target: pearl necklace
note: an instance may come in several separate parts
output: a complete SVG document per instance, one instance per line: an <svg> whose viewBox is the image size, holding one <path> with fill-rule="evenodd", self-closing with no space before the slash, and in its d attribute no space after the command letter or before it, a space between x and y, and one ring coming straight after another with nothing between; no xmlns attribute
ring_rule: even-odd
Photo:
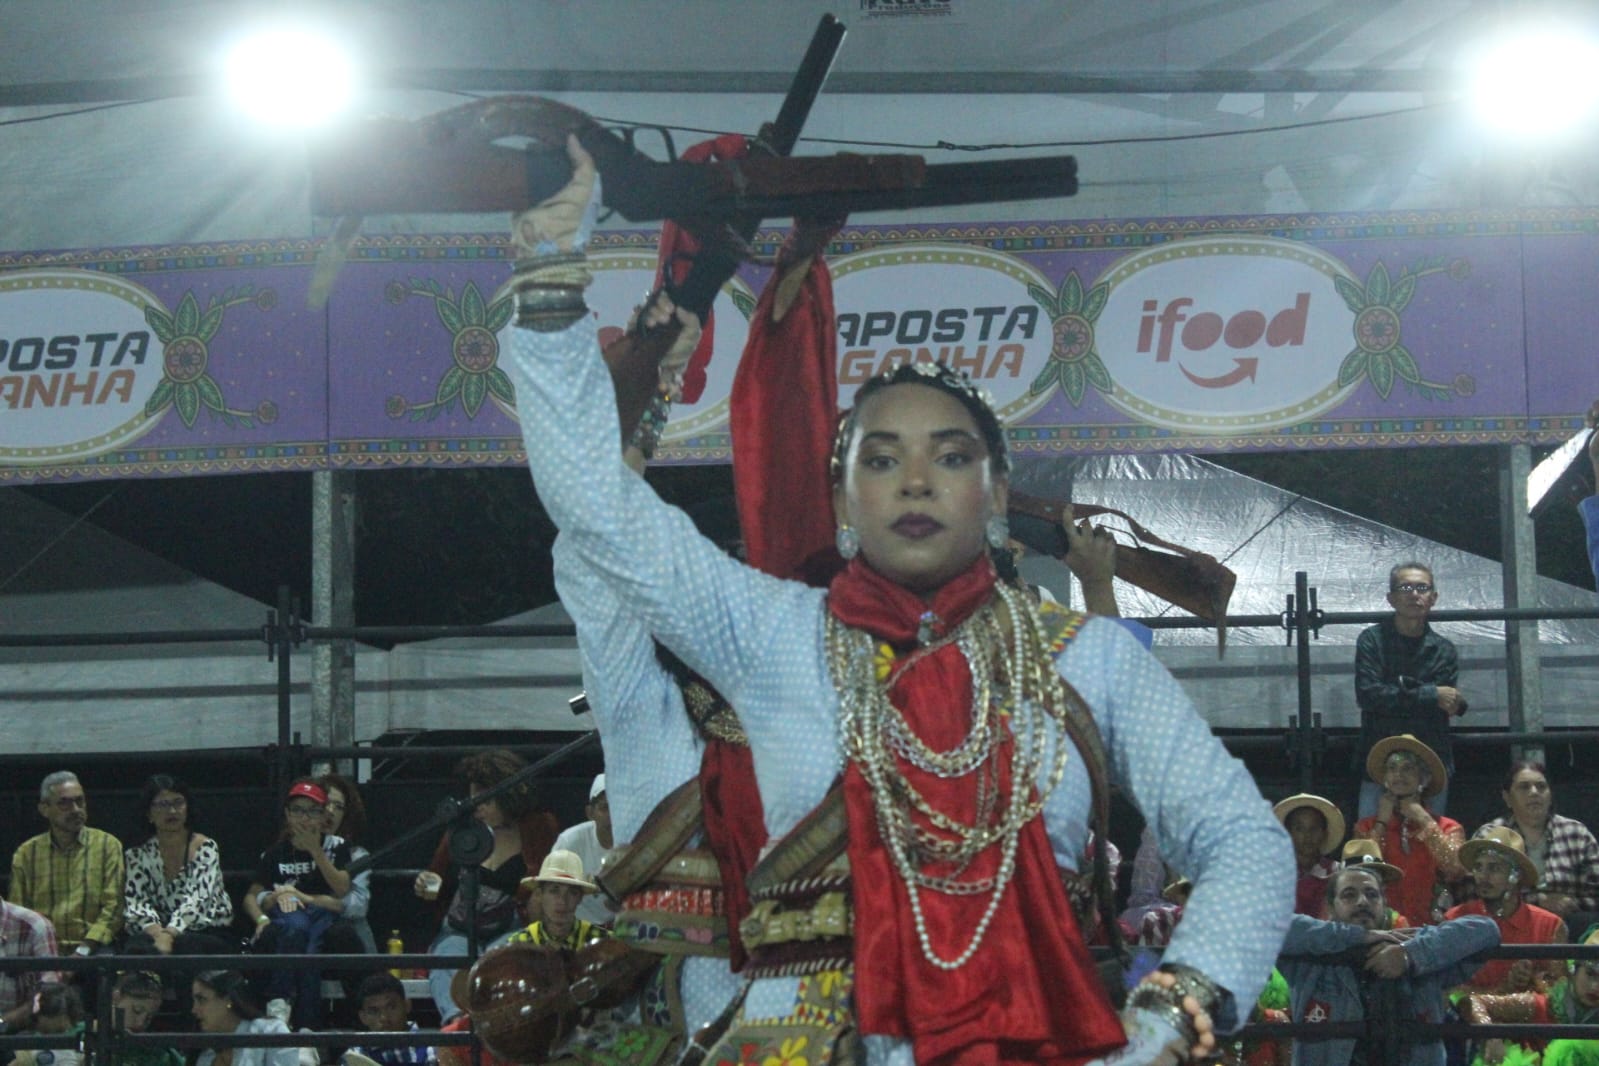
<svg viewBox="0 0 1599 1066"><path fill-rule="evenodd" d="M1033 800L1033 786L1046 759L1051 721L1060 722L1067 699L1035 610L1019 592L1001 583L995 591L1011 622L1009 648L992 600L950 634L915 651L881 682L876 677L874 640L828 615L826 633L830 670L840 694L841 726L848 757L856 763L870 787L879 831L907 892L921 952L931 965L949 972L964 966L979 949L1013 878L1021 829L1038 815L1063 776L1070 746L1059 737L1046 784ZM894 682L924 657L953 642L967 661L974 691L966 739L948 751L934 751L924 743L888 696ZM923 889L949 895L992 894L967 946L951 959L940 955L930 941L920 894ZM897 759L944 780L976 775L977 813L970 826L932 807L900 769ZM980 854L997 843L1001 849L995 876L962 880L961 875ZM997 818L1000 754L1010 739L1010 791ZM922 871L932 861L956 866L953 876L935 876ZM993 691L996 675L1009 682L1002 701ZM1011 731L1005 730L1000 711L1011 710ZM916 823L916 813L926 820L927 828Z"/></svg>

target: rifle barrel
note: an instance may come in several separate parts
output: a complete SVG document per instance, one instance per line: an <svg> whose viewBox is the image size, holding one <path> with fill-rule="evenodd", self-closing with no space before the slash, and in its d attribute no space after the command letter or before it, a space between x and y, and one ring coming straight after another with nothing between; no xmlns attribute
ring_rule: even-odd
<svg viewBox="0 0 1599 1066"><path fill-rule="evenodd" d="M762 132L765 143L775 155L784 156L791 154L810 111L823 86L846 32L844 25L829 13L822 16L775 120Z"/></svg>

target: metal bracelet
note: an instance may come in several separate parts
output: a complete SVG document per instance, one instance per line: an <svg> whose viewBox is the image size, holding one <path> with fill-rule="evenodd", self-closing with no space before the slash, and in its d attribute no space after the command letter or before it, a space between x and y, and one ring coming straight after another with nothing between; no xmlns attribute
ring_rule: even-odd
<svg viewBox="0 0 1599 1066"><path fill-rule="evenodd" d="M645 410L629 442L630 446L637 448L646 459L651 459L670 416L671 400L663 391L658 390Z"/></svg>
<svg viewBox="0 0 1599 1066"><path fill-rule="evenodd" d="M1214 1020L1214 1012L1221 999L1221 991L1217 985L1204 974L1195 968L1179 964L1171 964L1160 967L1161 971L1172 975L1176 979L1171 991L1178 993L1178 1004L1186 996L1192 996L1204 1011L1211 1014Z"/></svg>
<svg viewBox="0 0 1599 1066"><path fill-rule="evenodd" d="M1127 1008L1145 1011L1165 1023L1185 1041L1185 1051L1199 1044L1199 1036L1194 1017L1182 1006L1181 999L1174 990L1157 984L1146 982L1139 985L1129 993L1126 1003Z"/></svg>
<svg viewBox="0 0 1599 1066"><path fill-rule="evenodd" d="M542 332L556 332L568 328L589 312L581 288L570 286L535 286L516 288L515 293L517 313L515 323L517 327Z"/></svg>

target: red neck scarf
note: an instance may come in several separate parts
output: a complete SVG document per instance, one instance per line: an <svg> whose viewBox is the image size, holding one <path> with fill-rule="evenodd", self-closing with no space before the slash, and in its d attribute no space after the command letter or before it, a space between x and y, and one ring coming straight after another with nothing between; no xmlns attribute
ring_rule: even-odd
<svg viewBox="0 0 1599 1066"><path fill-rule="evenodd" d="M1041 817L1021 829L1014 873L980 947L963 966L949 972L929 964L920 945L905 884L880 836L871 788L853 761L844 774L853 885L857 1024L862 1033L910 1039L917 1063L944 1066L1025 1063L1078 1064L1124 1045L1124 1031L1106 996L1067 899ZM919 631L945 636L992 597L996 576L986 554L925 601L855 559L830 585L829 608L836 618L902 650L917 644ZM965 658L953 642L926 656L895 680L889 696L919 738L935 751L956 747L970 727L971 675ZM949 895L925 889L918 890L934 953L951 960L966 949L991 895ZM976 820L976 775L943 780L896 759L897 770L938 810L968 825ZM982 852L961 875L962 881L997 875L1001 849L997 844ZM1001 810L1010 789L1010 741L997 745ZM951 876L955 871L934 869L925 872Z"/></svg>

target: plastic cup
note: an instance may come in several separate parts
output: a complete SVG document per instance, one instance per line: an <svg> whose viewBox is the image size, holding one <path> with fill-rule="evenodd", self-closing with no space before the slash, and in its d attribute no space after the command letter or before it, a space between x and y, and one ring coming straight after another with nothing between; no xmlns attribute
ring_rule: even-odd
<svg viewBox="0 0 1599 1066"><path fill-rule="evenodd" d="M420 875L422 890L421 894L423 899L430 900L436 900L441 890L443 882L441 875L431 871L423 871Z"/></svg>

